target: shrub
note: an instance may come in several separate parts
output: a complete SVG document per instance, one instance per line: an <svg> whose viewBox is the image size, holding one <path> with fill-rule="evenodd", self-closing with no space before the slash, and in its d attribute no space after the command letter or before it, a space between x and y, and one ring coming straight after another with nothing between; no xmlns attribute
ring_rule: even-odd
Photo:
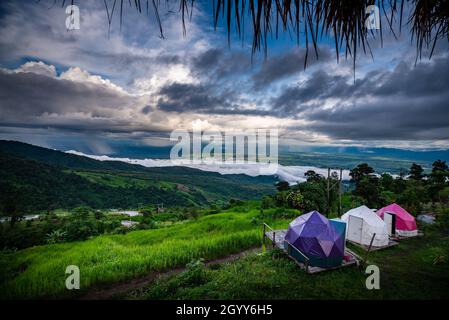
<svg viewBox="0 0 449 320"><path fill-rule="evenodd" d="M97 224L89 220L84 220L78 219L68 223L63 230L66 234L66 239L69 241L85 240L92 236L98 235Z"/></svg>
<svg viewBox="0 0 449 320"><path fill-rule="evenodd" d="M438 225L446 231L449 231L449 208L445 207L444 207L437 209L437 219Z"/></svg>
<svg viewBox="0 0 449 320"><path fill-rule="evenodd" d="M66 236L67 236L67 233L63 231L58 229L59 230L55 230L47 234L46 239L47 244L53 244L60 243L64 241Z"/></svg>
<svg viewBox="0 0 449 320"><path fill-rule="evenodd" d="M186 271L182 274L180 278L182 283L188 285L200 285L206 282L207 282L207 273L205 268L204 259L201 258L197 260L192 260L191 262L186 265Z"/></svg>
<svg viewBox="0 0 449 320"><path fill-rule="evenodd" d="M262 199L261 203L261 207L262 209L266 209L271 208L276 206L276 205L275 201L272 196L264 196Z"/></svg>

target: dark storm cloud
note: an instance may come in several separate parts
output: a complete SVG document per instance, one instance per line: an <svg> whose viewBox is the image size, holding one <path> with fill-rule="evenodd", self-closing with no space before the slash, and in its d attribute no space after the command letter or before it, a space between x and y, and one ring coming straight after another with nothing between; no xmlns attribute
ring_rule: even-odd
<svg viewBox="0 0 449 320"><path fill-rule="evenodd" d="M160 98L158 99L157 106L160 110L179 113L186 112L194 112L214 114L264 115L270 114L270 112L252 109L248 109L242 108L240 103L244 102L235 92L226 90L222 92L217 92L217 87L199 84L192 84L174 83L163 87L159 92Z"/></svg>
<svg viewBox="0 0 449 320"><path fill-rule="evenodd" d="M447 85L449 81L449 61L445 58L438 58L429 63L420 63L415 67L400 63L393 71L376 71L368 73L362 78L353 83L349 77L333 76L321 71L314 73L309 80L299 86L286 88L280 96L272 101L281 111L292 116L303 119L308 121L305 129L325 134L334 139L367 140L418 140L449 139L449 89ZM310 107L310 104L320 101L324 104L329 97L339 101L326 107Z"/></svg>
<svg viewBox="0 0 449 320"><path fill-rule="evenodd" d="M217 48L214 48L207 50L198 56L193 58L192 61L192 65L194 70L198 70L205 71L210 70L214 68L221 63L221 59L223 55L223 51Z"/></svg>
<svg viewBox="0 0 449 320"><path fill-rule="evenodd" d="M299 85L286 87L280 95L272 99L271 103L287 115L296 115L308 110L308 104L312 102L323 101L330 98L347 100L371 97L375 99L398 99L404 101L409 97L423 98L427 97L431 98L442 93L449 91L447 84L449 80L449 60L446 58L438 58L429 63L420 63L416 67L402 62L392 71L384 70L378 70L369 72L362 79L357 79L354 83L350 76L333 75L321 70L314 72L307 81ZM404 111L407 106L404 104Z"/></svg>
<svg viewBox="0 0 449 320"><path fill-rule="evenodd" d="M445 93L434 97L422 98L408 98L380 100L370 103L356 103L346 106L338 106L331 110L320 110L311 112L304 117L312 123L306 125L307 129L325 134L335 139L368 140L418 140L449 139L449 119L448 108L449 94Z"/></svg>
<svg viewBox="0 0 449 320"><path fill-rule="evenodd" d="M191 62L191 66L193 73L200 77L206 76L215 82L227 81L226 79L245 76L251 71L251 57L247 52L237 51L232 51L228 49L212 48L192 58Z"/></svg>
<svg viewBox="0 0 449 320"><path fill-rule="evenodd" d="M79 51L83 57L89 58L100 61L104 64L108 64L120 69L120 70L130 68L130 67L137 68L145 66L150 64L167 65L179 64L184 62L182 58L178 55L174 54L160 54L154 57L150 57L146 55L128 52L118 52L120 53L112 52L97 51L81 49Z"/></svg>
<svg viewBox="0 0 449 320"><path fill-rule="evenodd" d="M17 119L26 118L32 116L37 116L47 113L65 114L71 112L93 112L98 116L107 115L109 110L129 104L129 100L125 97L117 92L101 86L54 78L33 73L7 73L0 70L0 108L2 115L2 121L8 118Z"/></svg>
<svg viewBox="0 0 449 320"><path fill-rule="evenodd" d="M221 108L227 108L231 107L230 103L222 96L212 94L212 88L205 85L201 85L177 83L173 83L162 88L159 92L161 96L158 101L158 107L164 111L177 112L214 110Z"/></svg>
<svg viewBox="0 0 449 320"><path fill-rule="evenodd" d="M286 53L270 57L267 59L258 72L255 73L252 77L254 84L254 88L258 90L262 89L270 85L276 81L292 76L304 70L306 55L306 49L302 48L295 48ZM319 48L318 60L314 51L310 51L307 60L307 66L310 67L318 63L323 63L328 61L333 57L330 51L327 47Z"/></svg>
<svg viewBox="0 0 449 320"><path fill-rule="evenodd" d="M276 107L276 109L279 115L290 116L294 116L310 109L310 101L318 100L332 96L334 94L340 95L347 89L345 81L347 81L346 77L335 75L330 75L325 72L320 70L313 73L308 80L300 85L287 87L280 95L271 100L271 104Z"/></svg>

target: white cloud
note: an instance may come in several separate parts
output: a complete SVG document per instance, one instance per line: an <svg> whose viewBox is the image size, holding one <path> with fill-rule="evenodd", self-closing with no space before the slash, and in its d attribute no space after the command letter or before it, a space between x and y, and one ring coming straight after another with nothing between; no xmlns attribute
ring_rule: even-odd
<svg viewBox="0 0 449 320"><path fill-rule="evenodd" d="M210 172L216 172L222 174L244 174L250 176L259 176L263 165L259 163L249 163L247 164L189 164L183 166ZM304 173L310 170L312 170L321 175L327 176L327 169L309 166L288 166L278 165L278 169L275 175L279 180L286 181L290 184L294 184L306 181ZM159 159L142 159L120 158L112 157L104 155L99 156L93 155L89 155L73 150L71 150L66 152L68 153L87 157L101 161L119 161L128 163L141 165L145 167L168 167L175 166L171 160ZM350 180L349 170L343 170L343 180Z"/></svg>
<svg viewBox="0 0 449 320"><path fill-rule="evenodd" d="M61 73L59 77L61 79L73 81L77 82L94 84L94 85L119 92L123 94L126 94L125 90L118 86L113 83L109 80L96 75L92 75L87 71L83 70L78 67L71 67L66 71Z"/></svg>
<svg viewBox="0 0 449 320"><path fill-rule="evenodd" d="M29 61L22 65L18 68L13 71L18 72L29 72L37 74L44 75L50 77L56 77L57 75L55 66L46 64L41 61Z"/></svg>

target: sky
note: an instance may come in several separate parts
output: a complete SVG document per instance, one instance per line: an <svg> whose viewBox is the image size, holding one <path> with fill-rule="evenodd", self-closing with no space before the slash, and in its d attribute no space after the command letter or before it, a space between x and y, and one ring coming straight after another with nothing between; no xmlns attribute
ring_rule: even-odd
<svg viewBox="0 0 449 320"><path fill-rule="evenodd" d="M204 129L217 130L266 128L279 130L281 146L340 146L389 147L409 149L449 148L449 64L447 43L440 42L432 59L423 58L415 65L416 52L406 25L397 40L385 31L382 49L378 37L370 39L374 57L362 54L358 56L354 79L353 61L337 60L332 39L326 38L319 41L319 59L311 53L304 71L305 48L283 33L278 40L270 38L268 56L258 53L251 55L251 35L248 27L243 42L234 34L228 47L226 30L221 24L214 30L210 1L196 1L193 13L184 36L176 1L164 2L160 9L164 38L160 34L151 7L147 16L125 5L122 27L116 10L110 28L103 1L74 1L80 7L80 30L68 30L65 25L67 14L58 1L18 1L2 0L0 4L0 139L18 140L46 147L77 150L95 154L113 155L116 143L149 146L164 146L172 144L168 138L171 131L177 129L191 129L193 121L200 120ZM111 9L113 1L106 1Z"/></svg>

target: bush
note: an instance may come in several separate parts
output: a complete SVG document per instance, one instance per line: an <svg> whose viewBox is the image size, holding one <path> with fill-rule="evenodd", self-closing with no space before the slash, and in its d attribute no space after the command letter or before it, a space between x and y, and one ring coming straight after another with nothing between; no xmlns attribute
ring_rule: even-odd
<svg viewBox="0 0 449 320"><path fill-rule="evenodd" d="M157 226L156 222L153 219L149 218L144 218L136 227L136 229L140 230L144 230L155 229Z"/></svg>
<svg viewBox="0 0 449 320"><path fill-rule="evenodd" d="M63 231L58 229L59 230L55 230L47 234L46 240L47 244L54 244L64 242L67 235L67 233Z"/></svg>
<svg viewBox="0 0 449 320"><path fill-rule="evenodd" d="M78 219L68 223L63 230L66 234L66 238L68 241L72 241L85 240L89 238L98 234L97 224L90 220L84 220Z"/></svg>
<svg viewBox="0 0 449 320"><path fill-rule="evenodd" d="M300 215L302 213L298 210L297 210L289 208L270 208L272 209L263 210L255 217L255 221L264 220L286 219L293 219Z"/></svg>
<svg viewBox="0 0 449 320"><path fill-rule="evenodd" d="M437 212L436 216L438 225L446 231L449 231L449 208L447 207L442 207L437 210Z"/></svg>
<svg viewBox="0 0 449 320"><path fill-rule="evenodd" d="M72 210L72 214L77 217L79 218L83 218L84 219L88 217L93 211L90 207L86 206L81 206Z"/></svg>
<svg viewBox="0 0 449 320"><path fill-rule="evenodd" d="M186 265L186 270L181 276L181 282L186 285L199 285L203 284L207 282L207 273L205 268L204 259L200 258L201 259L191 261L191 262Z"/></svg>
<svg viewBox="0 0 449 320"><path fill-rule="evenodd" d="M119 227L118 227L111 231L111 234L125 234L130 231L129 228L128 228L121 226Z"/></svg>
<svg viewBox="0 0 449 320"><path fill-rule="evenodd" d="M262 199L261 204L261 208L264 209L272 208L276 206L275 200L274 200L272 196L264 196Z"/></svg>

